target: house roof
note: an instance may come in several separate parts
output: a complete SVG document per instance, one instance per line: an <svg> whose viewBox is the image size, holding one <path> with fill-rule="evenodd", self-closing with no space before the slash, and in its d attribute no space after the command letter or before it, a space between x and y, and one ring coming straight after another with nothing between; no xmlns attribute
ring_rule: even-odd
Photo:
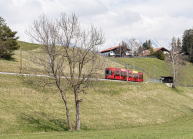
<svg viewBox="0 0 193 139"><path fill-rule="evenodd" d="M158 47L160 48L155 48L153 49L154 51L155 52L159 50L165 51L169 52L169 50L167 50L167 49L163 47Z"/></svg>
<svg viewBox="0 0 193 139"><path fill-rule="evenodd" d="M150 55L150 50L148 49L149 50L144 50L143 53L139 54L139 56L146 56ZM156 48L152 49L154 50L154 52L161 50L161 51L165 51L169 52L169 50L167 50L167 49L163 47L158 47L160 48Z"/></svg>
<svg viewBox="0 0 193 139"><path fill-rule="evenodd" d="M119 47L117 46L115 47L109 48L99 52L101 53L113 50L113 49L117 49Z"/></svg>

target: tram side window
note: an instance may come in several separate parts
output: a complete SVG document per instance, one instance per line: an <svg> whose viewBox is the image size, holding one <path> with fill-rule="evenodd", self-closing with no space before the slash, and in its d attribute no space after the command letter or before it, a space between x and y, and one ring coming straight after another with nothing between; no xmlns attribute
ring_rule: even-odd
<svg viewBox="0 0 193 139"><path fill-rule="evenodd" d="M132 75L133 74L129 73L129 77L132 77Z"/></svg>
<svg viewBox="0 0 193 139"><path fill-rule="evenodd" d="M112 71L110 70L106 70L106 75L112 75Z"/></svg>
<svg viewBox="0 0 193 139"><path fill-rule="evenodd" d="M116 71L116 76L119 76L119 71Z"/></svg>
<svg viewBox="0 0 193 139"><path fill-rule="evenodd" d="M138 78L138 74L133 74L133 78Z"/></svg>
<svg viewBox="0 0 193 139"><path fill-rule="evenodd" d="M142 79L142 75L139 75L139 79Z"/></svg>
<svg viewBox="0 0 193 139"><path fill-rule="evenodd" d="M126 76L126 72L121 71L121 76Z"/></svg>

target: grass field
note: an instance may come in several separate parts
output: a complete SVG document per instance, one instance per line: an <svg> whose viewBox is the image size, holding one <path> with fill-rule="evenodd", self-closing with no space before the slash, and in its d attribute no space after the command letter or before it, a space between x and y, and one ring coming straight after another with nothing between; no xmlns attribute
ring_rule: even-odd
<svg viewBox="0 0 193 139"><path fill-rule="evenodd" d="M175 139L173 138L180 139L192 139L193 136L192 127L193 122L192 117L191 119L187 119L183 121L179 122L175 122L171 124L167 124L156 126L139 127L123 129L109 130L85 131L61 132L41 133L28 134L20 135L9 135L3 136L1 137L6 139L25 138L30 138L55 139L65 138L74 139L78 138L83 139L87 139L91 138L96 139L100 138L107 139L123 139L127 138L136 139L156 139Z"/></svg>
<svg viewBox="0 0 193 139"><path fill-rule="evenodd" d="M80 105L81 131L67 131L67 125L64 104L57 90L54 86L47 87L43 90L40 88L36 88L35 80L39 77L27 77L16 75L0 75L0 138L181 138L192 138L193 136L192 128L193 120L193 88L178 86L174 89L168 87L163 84L153 83L140 83L112 81L104 81L98 82L93 85L94 88L90 88L85 92L87 93L83 101ZM165 62L157 59L147 58L133 58L127 59L124 58L118 59L123 63L132 65L134 60L136 67L143 67L144 70L150 70L151 76L154 71L154 64L156 67L156 77L170 74L165 68ZM22 42L23 48L22 54L23 68L23 73L31 73L30 66L43 71L42 67L39 67L33 64L29 58L28 50L40 54L41 50L38 45ZM12 59L8 61L4 60L0 60L0 71L19 73L20 53L18 49ZM70 113L73 129L75 126L75 113L74 96L71 90L67 94L69 102ZM193 68L191 63L188 63L186 70L187 78L187 84L192 82L188 77L191 77ZM108 59L106 59L106 67L113 67L124 68L124 66ZM99 64L103 65L103 58L99 55L98 60ZM104 70L97 70L100 77L104 76ZM145 74L143 74L146 80L149 77Z"/></svg>
<svg viewBox="0 0 193 139"><path fill-rule="evenodd" d="M82 131L78 132L67 132L67 126L64 105L60 97L60 96L54 88L50 89L48 88L44 90L36 89L25 81L26 77L7 75L0 75L0 104L1 108L0 119L0 138L37 138L35 137L44 138L63 138L64 135L67 138L77 137L84 138L113 138L143 138L150 137L152 138L157 136L161 138L166 137L175 137L179 138L183 136L189 137L193 136L191 130L193 112L193 88L178 87L175 89L169 88L163 84L149 83L107 82L99 82L94 85L94 88L87 89L87 94L84 100L81 104L81 127ZM71 119L74 127L75 120L74 99L73 94L68 93L68 98L70 105L70 109ZM9 134L21 134L21 136L11 135ZM40 133L43 132L42 134L28 134L31 133Z"/></svg>
<svg viewBox="0 0 193 139"><path fill-rule="evenodd" d="M133 65L135 65L135 70L141 71L137 68L143 69L147 73L144 73L144 81L149 78L149 73L152 79L153 77L154 79L154 74L158 80L162 77L159 76L170 76L172 72L168 70L168 66L165 61L154 58L113 58L116 60L121 62L125 64L129 64L129 69L133 69ZM48 56L42 53L42 55L41 52L40 46L36 44L19 41L21 42L22 50L22 68L23 66L22 72L25 73L30 73L35 74L34 69L38 69L39 71L43 71L43 67L38 66L33 63L32 61L33 57L31 57L29 52L33 52L39 54L41 54L43 57L47 57L47 58L49 62ZM3 72L12 72L19 73L20 71L20 51L18 50L14 52L16 53L15 54L12 59L8 61L6 60L0 60L0 67L1 67L0 71ZM185 73L184 76L179 79L179 83L184 86L187 85L193 85L193 77L192 73L193 69L193 63L186 62L188 63L184 69ZM103 68L104 62L103 57L99 56L98 57L98 61L96 67L98 67L97 73L99 78L104 78L104 73ZM125 68L125 66L118 63L109 59L110 58L106 58L105 61L105 67L110 67ZM38 74L49 74L49 71L48 73L43 72ZM89 67L89 66L90 65L86 66Z"/></svg>
<svg viewBox="0 0 193 139"><path fill-rule="evenodd" d="M154 72L157 79L158 79L162 78L159 76L171 76L171 72L168 67L168 66L165 61L154 58L113 58L116 60L121 62L125 64L129 64L129 66L133 68L133 66L135 66L137 71L138 69L136 68L140 68L146 71L147 74L144 73L145 77L146 80L148 77L150 73L151 78L154 78ZM187 62L186 61L187 65L184 65L184 73L183 77L180 78L179 81L180 84L185 85L186 82L186 85L193 85L193 74L192 76L193 70L193 63Z"/></svg>

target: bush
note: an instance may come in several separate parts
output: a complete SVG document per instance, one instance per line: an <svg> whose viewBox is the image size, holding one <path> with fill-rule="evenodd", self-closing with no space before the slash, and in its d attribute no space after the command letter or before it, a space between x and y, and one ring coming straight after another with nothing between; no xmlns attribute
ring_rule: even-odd
<svg viewBox="0 0 193 139"><path fill-rule="evenodd" d="M165 60L165 54L160 50L159 50L155 52L151 55L158 57L157 58L161 60Z"/></svg>

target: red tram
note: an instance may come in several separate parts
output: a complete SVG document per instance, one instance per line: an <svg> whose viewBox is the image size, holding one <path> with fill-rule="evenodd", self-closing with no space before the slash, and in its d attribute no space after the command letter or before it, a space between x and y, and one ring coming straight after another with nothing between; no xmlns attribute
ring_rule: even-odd
<svg viewBox="0 0 193 139"><path fill-rule="evenodd" d="M116 68L110 67L109 68L105 68L105 79L110 79L121 80L128 81L139 82L143 82L143 72L134 71L130 70Z"/></svg>

